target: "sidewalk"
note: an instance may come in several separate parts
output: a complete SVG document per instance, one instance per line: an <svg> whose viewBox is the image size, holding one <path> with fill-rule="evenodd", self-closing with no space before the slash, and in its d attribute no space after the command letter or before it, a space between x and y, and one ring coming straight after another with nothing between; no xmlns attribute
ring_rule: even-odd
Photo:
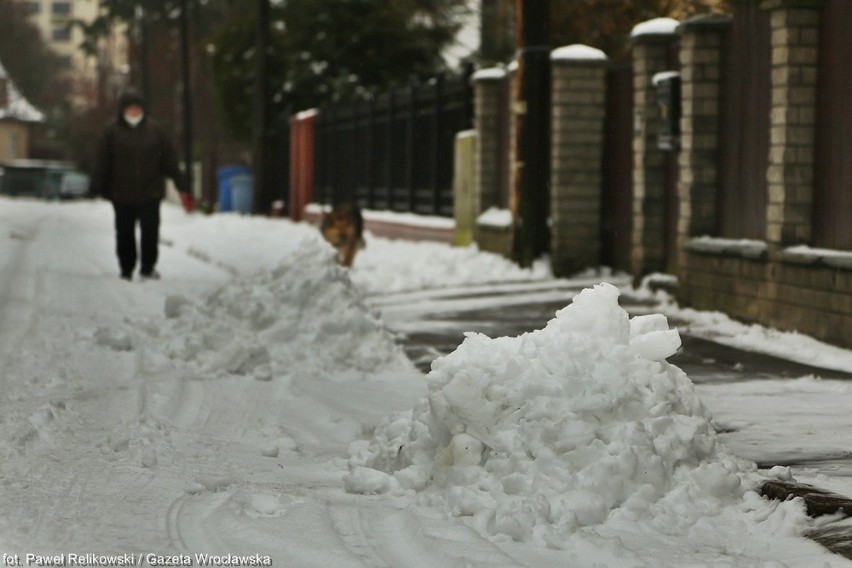
<svg viewBox="0 0 852 568"><path fill-rule="evenodd" d="M370 299L370 304L381 310L384 319L392 330L400 334L401 341L408 356L424 373L428 371L433 360L454 350L463 341L465 332L472 331L484 333L492 337L517 335L543 327L553 316L555 311L564 307L589 282L554 280L541 282L413 292ZM852 380L852 374L802 364L763 354L734 348L691 336L681 331L682 348L668 361L684 370L696 385L736 384L813 376L823 379ZM803 468L819 468L826 475L848 476L852 470L852 452L808 453L804 459L799 447L785 456L783 435L777 441L781 449L771 452L772 461L762 461L746 454L741 456L755 461L762 470L778 465ZM766 484L763 491L767 497L778 499L804 498L809 516L818 516L842 510L846 515L852 515L852 500L832 492L798 483L772 482ZM852 559L852 522L841 521L828 524L807 535L833 552ZM631 314L648 312L649 305L622 295L622 306ZM783 402L777 401L779 414L784 413ZM724 437L728 432L723 429L719 433Z"/></svg>

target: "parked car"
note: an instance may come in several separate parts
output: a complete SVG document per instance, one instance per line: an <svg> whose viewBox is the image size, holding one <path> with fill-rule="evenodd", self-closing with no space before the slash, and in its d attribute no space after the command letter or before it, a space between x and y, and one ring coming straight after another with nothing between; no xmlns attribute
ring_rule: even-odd
<svg viewBox="0 0 852 568"><path fill-rule="evenodd" d="M39 197L49 199L64 199L86 197L89 193L90 177L84 173L75 170L73 164L68 162L37 160L15 160L0 163L0 193L15 196L24 196Z"/></svg>
<svg viewBox="0 0 852 568"><path fill-rule="evenodd" d="M58 186L58 194L55 196L61 199L66 199L88 197L90 188L90 176L84 173L76 171L66 171L61 174L61 179Z"/></svg>

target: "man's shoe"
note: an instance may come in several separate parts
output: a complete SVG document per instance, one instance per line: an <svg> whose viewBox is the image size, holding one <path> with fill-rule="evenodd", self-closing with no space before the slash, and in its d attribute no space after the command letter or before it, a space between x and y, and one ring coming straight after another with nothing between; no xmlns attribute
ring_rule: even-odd
<svg viewBox="0 0 852 568"><path fill-rule="evenodd" d="M121 273L120 276L120 278L124 280L131 281L132 279L132 273Z"/></svg>
<svg viewBox="0 0 852 568"><path fill-rule="evenodd" d="M159 280L161 276L156 270L150 270L152 271L140 272L140 276L144 281L145 279L152 280Z"/></svg>

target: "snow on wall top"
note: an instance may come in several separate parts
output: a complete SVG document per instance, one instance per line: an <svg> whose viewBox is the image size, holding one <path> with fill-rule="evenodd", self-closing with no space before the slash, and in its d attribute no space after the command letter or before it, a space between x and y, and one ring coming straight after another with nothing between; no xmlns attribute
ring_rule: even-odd
<svg viewBox="0 0 852 568"><path fill-rule="evenodd" d="M473 73L472 79L473 81L484 80L490 80L503 79L507 73L504 69L496 67L491 68L481 69Z"/></svg>
<svg viewBox="0 0 852 568"><path fill-rule="evenodd" d="M648 35L662 35L675 34L680 22L672 18L657 18L636 25L631 32L631 38Z"/></svg>
<svg viewBox="0 0 852 568"><path fill-rule="evenodd" d="M15 119L26 122L43 122L45 118L43 113L37 109L30 103L26 99L13 82L0 61L0 79L6 80L6 85L8 100L6 107L0 107L0 119Z"/></svg>
<svg viewBox="0 0 852 568"><path fill-rule="evenodd" d="M511 211L504 209L499 209L495 207L491 207L477 217L477 222L479 225L483 225L500 228L512 227L512 216Z"/></svg>
<svg viewBox="0 0 852 568"><path fill-rule="evenodd" d="M551 52L551 60L575 60L598 61L605 61L609 58L603 51L586 45L578 44L567 45L556 49Z"/></svg>

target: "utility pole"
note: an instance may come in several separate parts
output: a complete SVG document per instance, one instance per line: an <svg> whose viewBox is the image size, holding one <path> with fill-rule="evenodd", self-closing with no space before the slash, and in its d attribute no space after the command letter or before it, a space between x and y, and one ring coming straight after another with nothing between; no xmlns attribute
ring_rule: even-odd
<svg viewBox="0 0 852 568"><path fill-rule="evenodd" d="M191 192L194 192L193 184L192 139L191 85L190 77L189 38L188 7L188 0L181 0L180 23L180 34L183 92L182 94L183 110L184 150L186 180Z"/></svg>
<svg viewBox="0 0 852 568"><path fill-rule="evenodd" d="M550 13L549 0L516 0L518 67L516 78L516 91L513 109L516 115L516 154L517 158L513 200L514 234L514 258L521 266L528 267L539 256L548 250L550 237L548 223L549 210L550 154Z"/></svg>
<svg viewBox="0 0 852 568"><path fill-rule="evenodd" d="M133 35L139 56L139 66L138 77L130 77L141 83L141 93L144 99L150 104L151 100L150 68L149 55L149 32L145 10L141 2L137 2L134 11L134 35Z"/></svg>
<svg viewBox="0 0 852 568"><path fill-rule="evenodd" d="M267 90L269 85L268 74L268 62L270 7L269 0L257 0L257 12L255 42L255 76L252 129L253 143L254 195L253 209L255 213L264 214L269 212L272 200L272 189L269 182L268 167L268 125L269 119Z"/></svg>

